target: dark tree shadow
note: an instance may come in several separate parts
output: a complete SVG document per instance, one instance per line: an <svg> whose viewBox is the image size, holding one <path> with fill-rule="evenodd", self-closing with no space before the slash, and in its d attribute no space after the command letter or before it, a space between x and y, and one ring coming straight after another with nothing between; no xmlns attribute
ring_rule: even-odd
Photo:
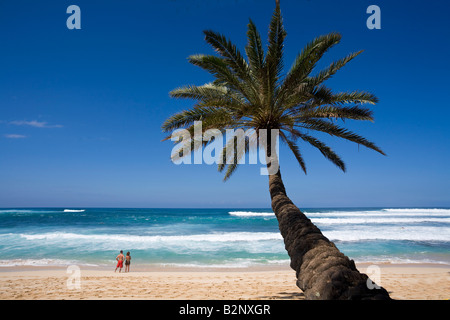
<svg viewBox="0 0 450 320"><path fill-rule="evenodd" d="M257 297L261 299L274 300L304 300L305 298L304 293L302 292L281 292L277 294L269 296L263 296Z"/></svg>

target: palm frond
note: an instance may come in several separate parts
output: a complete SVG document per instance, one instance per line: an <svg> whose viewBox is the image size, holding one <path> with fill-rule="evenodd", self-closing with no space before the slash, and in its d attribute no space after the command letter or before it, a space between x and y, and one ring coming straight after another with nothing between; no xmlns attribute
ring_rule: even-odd
<svg viewBox="0 0 450 320"><path fill-rule="evenodd" d="M348 107L332 106L321 106L316 108L310 109L303 112L298 116L294 118L298 120L300 119L323 118L331 118L345 120L345 119L358 120L366 120L373 121L373 113L370 109L357 106Z"/></svg>
<svg viewBox="0 0 450 320"><path fill-rule="evenodd" d="M232 163L234 164L230 164L227 166L227 170L224 176L223 180L224 182L227 181L236 170L238 168L238 164L236 163Z"/></svg>
<svg viewBox="0 0 450 320"><path fill-rule="evenodd" d="M345 164L341 158L329 147L324 143L318 139L314 137L302 133L297 130L291 130L291 133L296 137L298 137L302 139L310 144L319 150L325 158L329 160L344 172L346 171L346 168Z"/></svg>
<svg viewBox="0 0 450 320"><path fill-rule="evenodd" d="M194 125L189 126L191 127L184 129L187 130L189 134L189 138L188 139L184 139L180 141L180 138L178 141L174 141L177 145L181 144L177 150L171 155L172 161L178 154L179 158L181 158L186 157L191 155L191 153L197 150L202 146L206 145L208 143L207 141L203 141L203 137L197 137L194 133ZM169 139L175 137L179 137L181 136L177 134L173 134Z"/></svg>
<svg viewBox="0 0 450 320"><path fill-rule="evenodd" d="M251 19L248 25L248 29L247 33L248 43L245 49L248 58L251 71L254 75L254 79L258 82L261 77L261 73L263 69L264 65L264 52L260 35L255 25Z"/></svg>
<svg viewBox="0 0 450 320"><path fill-rule="evenodd" d="M313 84L313 86L317 86L321 84L332 76L340 69L344 66L350 61L364 51L362 50L357 52L349 54L349 55L339 60L334 62L329 66L323 70L318 73L317 75L310 78L308 80L309 83Z"/></svg>
<svg viewBox="0 0 450 320"><path fill-rule="evenodd" d="M335 94L333 94L329 102L327 103L332 104L347 104L351 103L364 104L368 103L369 104L373 104L373 105L379 102L377 97L373 94L368 92L362 91L353 91L351 92L343 92Z"/></svg>
<svg viewBox="0 0 450 320"><path fill-rule="evenodd" d="M215 50L225 58L225 60L231 68L241 79L245 80L249 80L250 77L249 72L249 67L246 61L237 48L231 41L227 40L226 37L216 32L209 30L204 31L205 37L206 42L210 44Z"/></svg>
<svg viewBox="0 0 450 320"><path fill-rule="evenodd" d="M288 145L290 149L293 153L298 162L305 174L307 173L306 165L302 156L299 148L294 141L290 140L283 132L284 131L280 131L280 136L284 142Z"/></svg>
<svg viewBox="0 0 450 320"><path fill-rule="evenodd" d="M342 36L338 33L331 33L329 34L320 36L314 39L304 47L300 54L298 54L292 66L286 76L281 86L280 95L281 96L280 101L281 103L290 96L294 94L302 88L299 87L312 71L319 60L329 49L340 42Z"/></svg>
<svg viewBox="0 0 450 320"><path fill-rule="evenodd" d="M235 171L237 168L241 159L242 159L249 150L249 143L247 135L242 137L233 136L227 143L223 149L220 156L224 162L218 165L218 169L221 173L227 165L227 169L225 173L223 181L227 181ZM244 145L244 148L239 149L237 145ZM229 152L232 147L233 153ZM231 160L230 156L232 154L233 158Z"/></svg>
<svg viewBox="0 0 450 320"><path fill-rule="evenodd" d="M339 106L349 104L374 104L378 101L377 97L370 93L364 91L342 92L335 94L328 88L322 85L313 89L308 89L305 85L305 91L303 95L293 95L290 99L285 102L285 106L280 109L294 115L299 115L304 112L307 112L315 108L328 105L333 106Z"/></svg>
<svg viewBox="0 0 450 320"><path fill-rule="evenodd" d="M283 64L283 59L284 39L286 35L286 31L284 29L280 9L278 5L274 13L269 27L268 46L266 61L267 70L272 76L277 77L279 76L282 70Z"/></svg>
<svg viewBox="0 0 450 320"><path fill-rule="evenodd" d="M177 88L171 91L169 95L174 98L185 98L199 100L219 99L222 98L229 93L228 88L224 86L220 86L212 84L206 84L201 86L190 85Z"/></svg>
<svg viewBox="0 0 450 320"><path fill-rule="evenodd" d="M230 121L230 113L225 109L211 107L197 106L191 109L182 111L169 117L163 124L162 127L163 132L168 132L172 130L189 126L195 122L193 121L201 121L210 120L214 118L216 122L220 121L225 122Z"/></svg>
<svg viewBox="0 0 450 320"><path fill-rule="evenodd" d="M363 145L384 155L386 154L373 143L361 136L346 129L340 127L336 125L323 120L317 119L305 119L295 126L307 129L319 131L326 133L330 135L338 137Z"/></svg>
<svg viewBox="0 0 450 320"><path fill-rule="evenodd" d="M283 68L283 56L284 40L286 33L283 26L280 8L279 5L277 5L272 17L269 29L267 55L265 61L265 67L264 78L262 88L266 99L265 103L272 106L275 95L276 96L275 92L279 78Z"/></svg>
<svg viewBox="0 0 450 320"><path fill-rule="evenodd" d="M231 69L225 60L221 58L214 56L210 55L206 55L196 54L198 55L193 55L188 58L189 62L202 68L212 74L217 80L220 83L226 84L227 88L236 92L240 94L244 97L249 101L254 101L256 94L254 89L250 83L242 81Z"/></svg>

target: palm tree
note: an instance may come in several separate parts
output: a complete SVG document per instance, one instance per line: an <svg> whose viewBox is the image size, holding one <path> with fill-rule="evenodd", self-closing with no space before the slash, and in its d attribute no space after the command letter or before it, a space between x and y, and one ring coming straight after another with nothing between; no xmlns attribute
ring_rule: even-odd
<svg viewBox="0 0 450 320"><path fill-rule="evenodd" d="M264 53L261 38L254 23L250 20L247 33L248 41L245 51L248 59L223 35L209 30L204 32L206 42L210 44L220 56L198 54L189 57L189 62L211 73L216 80L203 86L187 85L169 92L172 97L193 99L197 101L194 107L171 116L162 124L162 130L167 133L183 127L193 134L195 121L202 121L202 132L215 127L223 132L227 129L254 129L257 136L259 129L278 129L280 139L291 149L303 172L307 169L297 142L305 142L316 148L329 160L345 173L346 167L341 158L325 143L310 135L310 131L318 131L357 143L384 155L383 151L367 139L338 125L336 120L373 120L372 111L360 105L377 103L377 98L369 92L356 91L335 93L324 85L325 81L362 51L353 53L333 63L315 75L311 74L318 61L326 52L340 41L341 35L336 32L317 37L305 46L296 58L290 70L283 77L283 44L286 34L283 26L279 3L277 3L269 27L267 53ZM385 288L369 289L367 285L368 276L358 271L353 261L339 251L303 213L299 210L287 196L280 171L269 175L269 188L273 210L278 220L280 231L297 277L297 286L302 289L307 299L390 299ZM234 173L243 154L234 151L233 159L227 159L227 148L234 148L236 137L226 143L222 151L223 163L217 168L222 171L227 167L224 177L225 181ZM267 166L278 160L278 155L271 151L272 142L269 137L266 148ZM248 151L250 137L245 136L245 151ZM184 142L195 147L194 139L189 139ZM212 141L207 139L199 145L206 145Z"/></svg>

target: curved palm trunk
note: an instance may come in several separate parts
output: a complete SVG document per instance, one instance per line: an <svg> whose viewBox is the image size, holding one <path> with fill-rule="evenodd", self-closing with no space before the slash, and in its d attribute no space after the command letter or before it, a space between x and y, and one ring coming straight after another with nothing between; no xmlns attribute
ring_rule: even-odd
<svg viewBox="0 0 450 320"><path fill-rule="evenodd" d="M285 243L285 247L291 259L291 267L296 271L297 285L304 293L307 299L390 299L388 292L383 288L369 290L367 284L368 276L359 272L356 268L354 262L338 250L334 243L328 240L314 224L299 210L287 196L279 169L277 174L269 175L269 186L273 210L279 222L279 228Z"/></svg>

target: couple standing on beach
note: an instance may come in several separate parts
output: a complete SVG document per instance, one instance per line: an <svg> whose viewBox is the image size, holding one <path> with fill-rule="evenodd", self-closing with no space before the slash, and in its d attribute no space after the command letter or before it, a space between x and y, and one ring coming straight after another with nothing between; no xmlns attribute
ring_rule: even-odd
<svg viewBox="0 0 450 320"><path fill-rule="evenodd" d="M125 260L125 272L129 272L130 268L131 260L130 251L129 253L128 251L126 256L123 255L123 250L121 250L119 255L116 258L117 262L118 261L115 271L116 272L119 267L119 271L120 273L123 267L123 263Z"/></svg>

